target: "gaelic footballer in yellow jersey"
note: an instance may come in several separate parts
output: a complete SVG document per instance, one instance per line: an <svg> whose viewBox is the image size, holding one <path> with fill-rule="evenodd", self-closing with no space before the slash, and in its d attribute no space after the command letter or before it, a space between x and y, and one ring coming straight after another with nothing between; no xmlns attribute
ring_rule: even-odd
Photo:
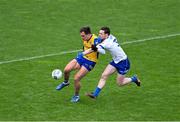
<svg viewBox="0 0 180 122"><path fill-rule="evenodd" d="M81 52L78 53L78 56L69 62L64 69L64 81L57 86L56 89L56 90L60 90L69 85L70 83L69 79L71 71L76 70L78 70L77 71L74 76L74 95L71 100L71 102L78 102L80 99L79 92L81 87L80 80L88 73L93 69L96 63L98 55L96 51L84 56L82 55L85 55ZM90 49L91 49L92 45L96 45L101 41L98 37L91 33L90 27L82 27L80 30L80 35L83 41L83 47L84 51Z"/></svg>
<svg viewBox="0 0 180 122"><path fill-rule="evenodd" d="M92 46L92 45L96 45L100 43L102 41L100 40L99 40L95 34L91 34L93 35L91 36L90 40L86 40L88 41L83 40L83 46L84 44L83 51L90 49ZM84 56L83 57L91 61L96 62L97 62L98 56L98 52L96 51L97 52L93 52Z"/></svg>
<svg viewBox="0 0 180 122"><path fill-rule="evenodd" d="M86 55L82 55L84 54L81 52L79 52L77 57L76 58L77 61L79 65L84 67L89 71L91 71L94 67L97 61L98 56L98 52L96 51L94 52L92 52ZM85 32L81 32L80 34L83 41L83 50L85 51L91 49L92 46L95 46L101 42L101 39L96 36L95 34L90 34L92 33L86 34Z"/></svg>

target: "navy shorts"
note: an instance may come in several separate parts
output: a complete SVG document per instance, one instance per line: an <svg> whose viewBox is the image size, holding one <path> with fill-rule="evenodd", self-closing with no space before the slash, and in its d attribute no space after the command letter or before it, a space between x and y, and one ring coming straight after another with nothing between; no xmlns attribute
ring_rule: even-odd
<svg viewBox="0 0 180 122"><path fill-rule="evenodd" d="M83 57L79 58L78 56L76 59L78 63L80 66L84 66L88 71L91 71L94 67L96 64L96 62L91 61Z"/></svg>
<svg viewBox="0 0 180 122"><path fill-rule="evenodd" d="M115 67L119 74L124 75L129 71L130 67L130 63L128 59L128 58L124 60L123 60L116 64L114 61L111 61L110 64Z"/></svg>

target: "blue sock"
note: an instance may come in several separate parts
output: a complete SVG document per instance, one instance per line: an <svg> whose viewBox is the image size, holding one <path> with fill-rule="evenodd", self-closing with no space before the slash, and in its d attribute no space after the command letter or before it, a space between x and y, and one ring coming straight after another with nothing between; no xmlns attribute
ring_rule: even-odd
<svg viewBox="0 0 180 122"><path fill-rule="evenodd" d="M97 97L99 94L101 90L99 87L96 87L95 92L94 90L93 96Z"/></svg>
<svg viewBox="0 0 180 122"><path fill-rule="evenodd" d="M137 77L136 76L132 76L132 78L131 76L132 82L137 82Z"/></svg>

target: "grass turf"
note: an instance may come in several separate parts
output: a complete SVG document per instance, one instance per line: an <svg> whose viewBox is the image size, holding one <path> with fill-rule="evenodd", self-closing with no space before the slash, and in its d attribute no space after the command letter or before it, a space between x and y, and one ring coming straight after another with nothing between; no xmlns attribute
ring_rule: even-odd
<svg viewBox="0 0 180 122"><path fill-rule="evenodd" d="M90 73L82 80L81 99L80 103L74 104L70 103L70 99L73 94L73 82L71 79L71 85L58 93L55 89L56 85L61 81L54 81L51 77L51 71L56 68L63 69L68 61L75 57L75 53L32 60L5 64L0 64L0 94L0 120L4 121L9 120L74 120L159 120L163 121L168 120L180 120L180 97L179 59L180 36L169 38L131 44L122 46L129 57L131 62L131 69L127 76L137 73L142 81L142 87L138 88L133 84L123 87L116 86L115 81L116 75L111 76L108 80L106 85L96 102L83 95L88 91L93 91L98 81L103 70L111 59L110 55L101 55L98 63L94 70ZM101 1L95 0L90 1L86 0L33 0L29 1L17 0L0 0L0 30L1 34L0 39L0 62L11 60L71 50L82 49L82 44L79 35L79 27L86 25L91 25L93 33L97 33L100 27L105 25L110 27L113 33L118 39L120 43L128 41L164 35L172 34L180 32L179 12L180 2L179 0L123 0L105 0ZM70 78L73 80L74 71Z"/></svg>

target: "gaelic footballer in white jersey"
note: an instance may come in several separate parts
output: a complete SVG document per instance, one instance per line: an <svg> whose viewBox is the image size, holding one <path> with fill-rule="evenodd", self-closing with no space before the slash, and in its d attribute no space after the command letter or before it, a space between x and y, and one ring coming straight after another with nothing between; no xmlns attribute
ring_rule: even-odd
<svg viewBox="0 0 180 122"><path fill-rule="evenodd" d="M90 98L94 98L98 97L99 94L102 89L105 85L107 78L111 75L117 71L117 84L120 86L125 85L130 83L134 83L138 86L140 86L140 81L137 77L136 75L135 75L131 77L126 77L125 74L129 71L130 67L130 63L128 58L127 56L121 47L118 43L117 38L110 34L110 29L107 27L102 27L99 32L99 36L101 40L102 38L102 42L96 46L92 46L92 48L90 48L94 51L97 51L102 54L105 54L106 52L105 50L109 51L112 56L112 60L107 66L103 72L99 81L98 85L94 91L93 93L87 93L86 95L90 97ZM86 54L85 52L84 54Z"/></svg>
<svg viewBox="0 0 180 122"><path fill-rule="evenodd" d="M127 59L127 56L121 47L118 43L117 39L112 35L109 35L107 39L105 39L102 43L97 46L98 50L98 52L102 53L100 54L105 54L105 50L104 49L108 50L111 54L113 59L113 60L116 64L123 60Z"/></svg>

